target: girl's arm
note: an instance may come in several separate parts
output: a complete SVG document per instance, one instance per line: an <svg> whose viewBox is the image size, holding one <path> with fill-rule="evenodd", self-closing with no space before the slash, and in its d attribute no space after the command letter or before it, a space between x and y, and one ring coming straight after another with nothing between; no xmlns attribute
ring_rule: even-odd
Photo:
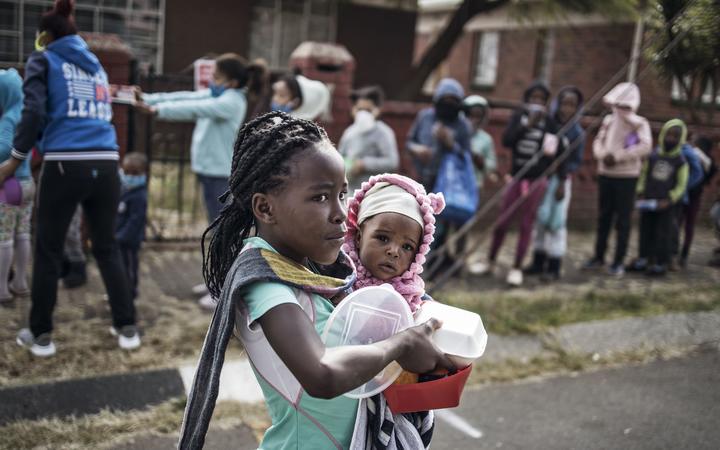
<svg viewBox="0 0 720 450"><path fill-rule="evenodd" d="M441 325L439 321L433 319L422 325L411 328L383 341L368 345L348 346L328 349L324 345L307 315L297 304L286 303L274 307L261 316L258 320L270 345L308 393L314 397L327 399L336 397L361 385L373 378L395 359L406 370L415 373L426 373L438 367L454 370L454 365L432 344L431 335Z"/></svg>
<svg viewBox="0 0 720 450"><path fill-rule="evenodd" d="M246 103L243 96L242 100L236 96L228 94L220 97L209 97L196 100L187 100L166 102L160 103L155 106L159 119L171 121L192 121L202 118L208 118L228 120L234 118L244 118L246 110Z"/></svg>
<svg viewBox="0 0 720 450"><path fill-rule="evenodd" d="M155 105L162 102L173 101L196 100L206 98L210 98L211 96L209 89L204 89L197 91L179 91L164 93L143 93L142 98L143 102L149 105Z"/></svg>
<svg viewBox="0 0 720 450"><path fill-rule="evenodd" d="M595 138L593 142L593 155L596 160L600 160L604 158L608 152L605 143L607 132L608 127L610 123L612 115L608 114L604 118Z"/></svg>

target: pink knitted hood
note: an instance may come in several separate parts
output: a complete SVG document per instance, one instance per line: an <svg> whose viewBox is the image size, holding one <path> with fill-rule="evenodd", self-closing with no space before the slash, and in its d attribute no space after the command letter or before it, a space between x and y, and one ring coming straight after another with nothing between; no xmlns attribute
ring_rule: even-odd
<svg viewBox="0 0 720 450"><path fill-rule="evenodd" d="M395 174L383 174L372 177L357 190L349 203L348 212L348 229L342 249L350 258L356 266L357 278L354 288L356 289L388 283L407 300L413 313L419 306L425 293L425 285L420 275L432 242L435 229L435 215L440 213L445 207L445 202L442 193L433 193L427 194L424 188L418 183L409 178ZM423 237L414 260L407 271L398 276L386 281L376 278L365 268L360 260L359 253L355 243L355 235L358 228L357 221L361 203L368 191L378 182L386 182L401 187L416 198L419 207L424 220Z"/></svg>

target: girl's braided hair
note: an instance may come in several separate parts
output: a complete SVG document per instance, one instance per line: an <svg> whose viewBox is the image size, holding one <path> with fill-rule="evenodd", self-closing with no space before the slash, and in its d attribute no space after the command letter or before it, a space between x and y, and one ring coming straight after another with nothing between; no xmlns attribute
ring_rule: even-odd
<svg viewBox="0 0 720 450"><path fill-rule="evenodd" d="M282 112L270 112L249 122L240 129L234 148L228 191L220 198L225 204L220 214L203 234L202 241L203 257L203 275L209 291L215 298L219 298L226 276L242 247L244 239L248 238L255 223L252 207L252 198L255 193L270 193L282 187L290 174L291 168L289 162L292 157L328 139L324 130L313 122L294 118ZM211 236L206 254L205 245L207 237Z"/></svg>

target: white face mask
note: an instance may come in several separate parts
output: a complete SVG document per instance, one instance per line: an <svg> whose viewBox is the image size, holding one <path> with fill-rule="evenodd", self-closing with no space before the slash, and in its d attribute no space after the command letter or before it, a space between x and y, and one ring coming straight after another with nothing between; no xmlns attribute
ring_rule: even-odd
<svg viewBox="0 0 720 450"><path fill-rule="evenodd" d="M375 118L373 114L365 110L360 110L355 113L354 125L358 133L365 133L369 131L374 127L375 123Z"/></svg>

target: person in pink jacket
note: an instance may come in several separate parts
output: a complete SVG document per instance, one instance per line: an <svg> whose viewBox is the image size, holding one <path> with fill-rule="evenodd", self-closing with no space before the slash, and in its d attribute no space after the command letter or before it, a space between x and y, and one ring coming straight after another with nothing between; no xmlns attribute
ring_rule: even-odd
<svg viewBox="0 0 720 450"><path fill-rule="evenodd" d="M608 271L611 275L620 276L624 275L624 261L627 251L631 226L631 217L634 206L636 184L641 171L643 161L650 153L652 146L652 138L650 126L647 120L636 113L640 103L640 90L634 83L625 82L617 85L603 98L605 105L612 109L611 113L605 116L593 144L593 154L598 164L598 222L594 256L584 264L583 269L600 269L604 267L608 239L611 227L615 226L617 239L614 257Z"/></svg>

